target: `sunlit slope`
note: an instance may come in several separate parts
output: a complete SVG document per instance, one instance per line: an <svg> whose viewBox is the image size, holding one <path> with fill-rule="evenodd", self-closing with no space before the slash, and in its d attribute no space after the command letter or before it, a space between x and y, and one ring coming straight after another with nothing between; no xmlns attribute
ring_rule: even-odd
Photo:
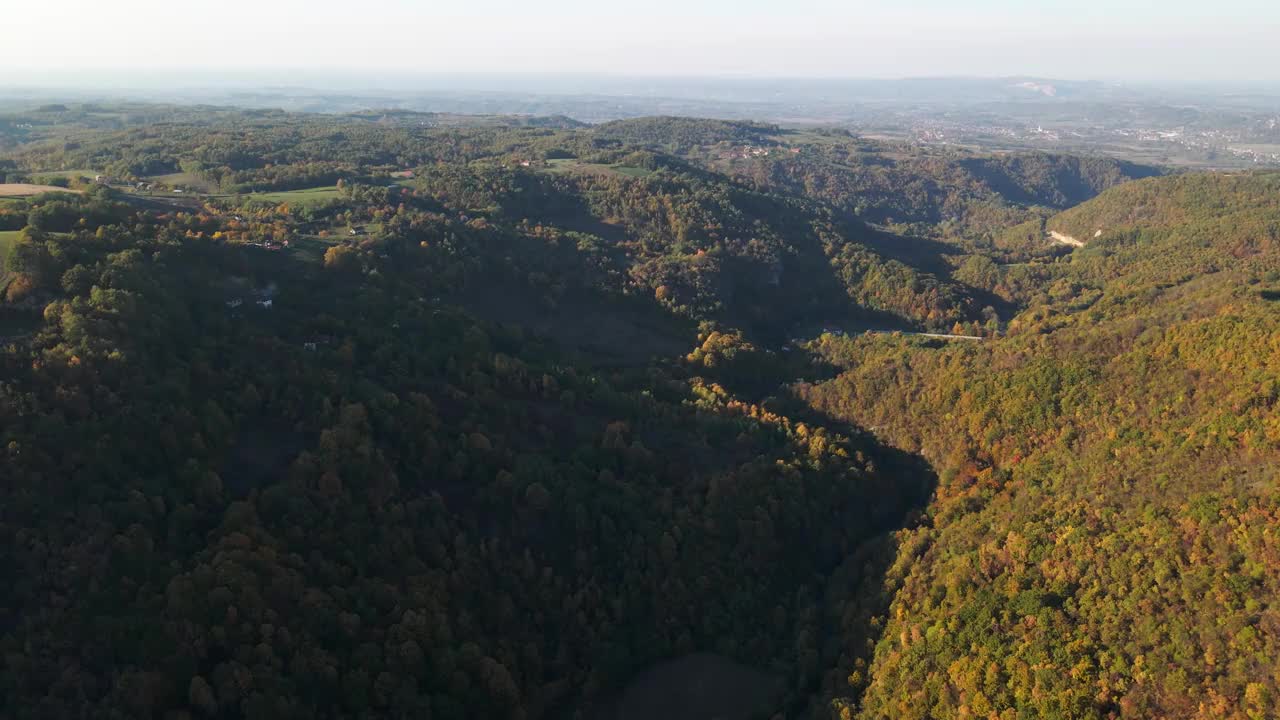
<svg viewBox="0 0 1280 720"><path fill-rule="evenodd" d="M924 453L941 474L937 496L921 528L900 533L897 565L887 581L896 594L871 666L847 668L855 691L865 686L860 712L866 718L1052 717L1064 718L1273 717L1279 712L1273 658L1280 654L1280 582L1266 569L1280 560L1280 472L1280 308L1277 304L1276 175L1177 177L1126 185L1061 216L1072 231L1106 224L1103 236L1053 268L1054 293L1016 318L1007 337L979 345L934 347L909 340L874 338L829 343L823 352L847 370L838 379L800 392L824 413L871 427L897 445Z"/></svg>

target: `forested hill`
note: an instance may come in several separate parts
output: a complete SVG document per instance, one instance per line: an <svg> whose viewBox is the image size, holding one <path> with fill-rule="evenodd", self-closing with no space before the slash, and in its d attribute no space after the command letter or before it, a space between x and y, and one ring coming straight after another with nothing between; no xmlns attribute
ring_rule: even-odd
<svg viewBox="0 0 1280 720"><path fill-rule="evenodd" d="M914 232L934 232L937 224L955 233L979 233L1029 216L1027 208L1063 209L1089 199L1107 189L1128 181L1157 174L1157 169L1109 159L1042 154L978 156L955 150L917 150L875 143L849 142L817 144L798 153L770 153L762 161L729 168L759 185L798 192L820 198L874 222L907 226Z"/></svg>
<svg viewBox="0 0 1280 720"><path fill-rule="evenodd" d="M1280 517L1280 426L1276 422L1280 359L1280 207L1275 206L1275 175L1224 177L1204 175L1161 179L1121 188L1065 215L1115 226L1046 277L1055 290L1013 320L1007 337L982 345L933 346L904 340L826 340L819 350L846 370L833 381L800 391L827 414L873 427L898 447L923 453L940 471L940 484L926 523L900 535L901 551L889 581L897 593L872 665L853 665L863 718L959 718L1012 709L1035 717L1268 717L1278 712L1272 659L1280 649L1280 618L1272 608L1280 588L1267 568L1279 558L1273 530Z"/></svg>
<svg viewBox="0 0 1280 720"><path fill-rule="evenodd" d="M31 233L18 243L21 273L37 276L43 318L32 337L5 349L1 412L5 450L3 639L6 668L0 691L15 717L158 717L175 708L215 717L391 716L520 717L590 700L646 664L701 648L750 659L781 675L792 704L812 692L825 576L864 541L896 523L927 491L924 478L895 474L892 453L730 398L716 385L658 368L604 374L580 367L516 330L495 330L421 298L435 289L430 268L398 268L373 256L308 266L272 252L191 237L189 221L122 220L113 225L56 236Z"/></svg>
<svg viewBox="0 0 1280 720"><path fill-rule="evenodd" d="M0 578L0 714L17 718L676 718L1257 718L1277 715L1276 524L1280 381L1280 212L1275 175L1179 175L1102 159L891 145L829 131L663 117L588 127L547 120L67 106L2 119L24 132L0 158ZM1083 248L1053 242L1051 230L1084 238Z"/></svg>
<svg viewBox="0 0 1280 720"><path fill-rule="evenodd" d="M1093 238L1097 233L1110 234L1136 230L1178 229L1183 235L1190 229L1204 231L1210 228L1222 228L1216 235L1230 239L1249 238L1253 233L1239 226L1239 222L1266 222L1271 220L1280 202L1276 193L1280 185L1280 174L1271 172L1229 174L1219 173L1195 173L1167 179L1130 183L1114 189L1093 201L1073 208L1052 218L1050 225L1081 238Z"/></svg>
<svg viewBox="0 0 1280 720"><path fill-rule="evenodd" d="M687 155L762 189L795 193L822 200L873 222L906 225L917 231L932 232L939 223L949 223L969 231L984 231L1003 225L1029 208L1064 209L1085 201L1116 185L1162 173L1158 168L1108 158L1039 153L986 155L945 147L922 148L863 139L840 131L787 129L761 124L681 118L647 118L606 123L592 130L597 138L636 144L655 151Z"/></svg>
<svg viewBox="0 0 1280 720"><path fill-rule="evenodd" d="M597 137L674 153L686 152L695 148L711 146L723 143L738 144L774 144L781 132L778 126L752 123L677 117L658 117L615 121L595 126L592 134Z"/></svg>

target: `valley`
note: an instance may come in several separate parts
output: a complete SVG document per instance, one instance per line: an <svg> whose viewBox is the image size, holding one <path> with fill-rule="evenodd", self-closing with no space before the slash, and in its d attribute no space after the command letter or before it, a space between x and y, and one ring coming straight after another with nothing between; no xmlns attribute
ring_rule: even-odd
<svg viewBox="0 0 1280 720"><path fill-rule="evenodd" d="M1095 155L985 151L876 139L842 129L675 117L630 118L589 126L559 118L438 116L406 111L346 114L70 104L1 118L10 128L59 120L0 154L4 188L52 178L68 186L0 199L0 452L4 453L0 549L8 589L0 596L0 697L15 717L298 718L785 718L840 719L1267 717L1279 712L1277 585L1280 445L1280 174L1189 172Z"/></svg>

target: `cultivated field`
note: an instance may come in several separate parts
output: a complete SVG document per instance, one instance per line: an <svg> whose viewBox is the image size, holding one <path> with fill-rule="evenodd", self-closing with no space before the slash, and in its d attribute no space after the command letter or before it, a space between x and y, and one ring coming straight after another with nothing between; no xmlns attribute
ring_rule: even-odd
<svg viewBox="0 0 1280 720"><path fill-rule="evenodd" d="M20 183L9 183L5 184L0 184L0 197L18 197L34 195L49 192L61 192L78 193L79 191L70 190L55 186Z"/></svg>
<svg viewBox="0 0 1280 720"><path fill-rule="evenodd" d="M82 178L86 178L92 180L99 173L91 169L69 169L67 170L47 171L33 172L30 177L38 184L47 183L49 179L58 178L65 178L71 180Z"/></svg>

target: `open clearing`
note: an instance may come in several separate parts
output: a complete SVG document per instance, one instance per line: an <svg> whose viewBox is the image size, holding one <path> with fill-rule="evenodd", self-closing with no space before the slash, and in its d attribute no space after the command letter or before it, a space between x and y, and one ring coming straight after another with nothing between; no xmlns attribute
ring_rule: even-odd
<svg viewBox="0 0 1280 720"><path fill-rule="evenodd" d="M1084 247L1085 243L1071 236L1055 231L1050 231L1048 234L1050 239L1057 243L1074 247Z"/></svg>
<svg viewBox="0 0 1280 720"><path fill-rule="evenodd" d="M15 230L10 231L0 231L0 264L2 264L5 256L8 252L10 247L17 239L21 231Z"/></svg>
<svg viewBox="0 0 1280 720"><path fill-rule="evenodd" d="M11 246L18 238L20 231L0 231L0 291L7 285L10 278L10 273L4 268L5 259Z"/></svg>
<svg viewBox="0 0 1280 720"><path fill-rule="evenodd" d="M337 199L341 196L336 186L323 187L289 191L254 193L245 196L247 200L277 203L286 203L295 206L315 205Z"/></svg>
<svg viewBox="0 0 1280 720"><path fill-rule="evenodd" d="M6 184L0 184L0 197L19 197L35 195L50 192L79 193L79 191L54 186L29 184L25 183L8 183Z"/></svg>
<svg viewBox="0 0 1280 720"><path fill-rule="evenodd" d="M47 183L49 178L66 178L70 180L81 178L86 178L91 180L98 174L97 171L86 169L70 169L66 170L40 171L30 173L30 177L37 183Z"/></svg>
<svg viewBox="0 0 1280 720"><path fill-rule="evenodd" d="M147 181L164 184L173 187L185 187L207 193L216 192L218 188L214 184L203 178L192 173L181 173L175 173L148 177Z"/></svg>
<svg viewBox="0 0 1280 720"><path fill-rule="evenodd" d="M620 175L628 177L645 177L653 173L649 169L638 167L619 165L611 165L592 163L586 163L571 158L548 160L545 171L555 173L574 173L604 175Z"/></svg>

